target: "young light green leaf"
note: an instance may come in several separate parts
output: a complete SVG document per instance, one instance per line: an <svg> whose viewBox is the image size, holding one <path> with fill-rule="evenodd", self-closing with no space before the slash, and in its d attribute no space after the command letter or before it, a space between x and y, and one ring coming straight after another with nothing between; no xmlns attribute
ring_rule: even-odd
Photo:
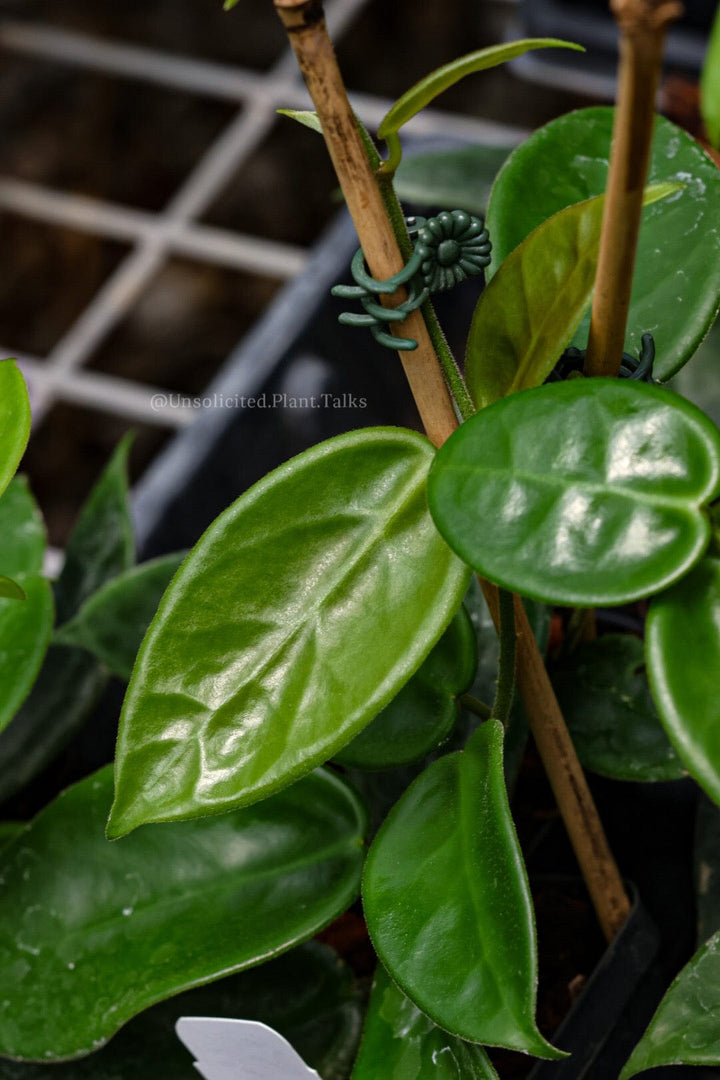
<svg viewBox="0 0 720 1080"><path fill-rule="evenodd" d="M630 635L608 634L581 646L553 673L553 684L580 760L585 768L614 779L633 781L666 781L686 776L686 771L664 731L653 702L645 672L643 641Z"/></svg>
<svg viewBox="0 0 720 1080"><path fill-rule="evenodd" d="M668 736L691 775L716 803L720 803L720 702L717 692L718 672L720 668L720 559L707 556L677 585L652 600L647 620L646 651L649 681L658 710Z"/></svg>
<svg viewBox="0 0 720 1080"><path fill-rule="evenodd" d="M129 434L122 439L83 507L66 547L64 565L55 589L58 626L62 625L74 616L86 599L117 574L134 564L134 539L129 507L128 476L128 459L133 435Z"/></svg>
<svg viewBox="0 0 720 1080"><path fill-rule="evenodd" d="M26 386L22 375L12 359L0 361L0 493L2 493L15 473L26 447L30 432L30 405Z"/></svg>
<svg viewBox="0 0 720 1080"><path fill-rule="evenodd" d="M322 127L316 111L311 110L277 109L278 115L284 116L294 120L306 127L317 133L322 134Z"/></svg>
<svg viewBox="0 0 720 1080"><path fill-rule="evenodd" d="M508 256L481 295L474 314L467 343L466 382L476 405L480 409L511 393L541 385L549 375L575 332L590 304L596 273L602 225L604 195L561 210L537 228ZM646 189L645 204L651 204L677 191L678 184L658 184Z"/></svg>
<svg viewBox="0 0 720 1080"><path fill-rule="evenodd" d="M386 141L390 152L385 167L388 171L394 170L400 163L402 152L397 134L404 125L442 93L467 75L494 67L518 57L531 50L543 48L566 48L584 52L583 46L552 38L537 39L525 39L492 46L471 52L437 69L415 84L396 101L380 123L377 135Z"/></svg>
<svg viewBox="0 0 720 1080"><path fill-rule="evenodd" d="M446 739L457 720L458 708L455 697L468 688L474 677L477 666L477 645L473 625L465 609L461 607L442 637L415 674L378 716L334 758L343 765L374 770L403 766L422 759Z"/></svg>
<svg viewBox="0 0 720 1080"><path fill-rule="evenodd" d="M720 230L717 224L717 207L720 203L720 171L688 134L662 117L657 117L648 184L672 182L683 186L671 197L656 203L645 212L639 242L625 348L637 357L645 331L656 335L657 355L655 377L666 381L693 355L712 323L720 305ZM596 107L567 114L539 129L510 156L497 178L488 208L487 223L493 243L491 277L508 256L537 226L565 207L602 194L606 187L614 111L609 107ZM571 344L584 349L588 341L589 313L576 330ZM668 319L668 311L682 311L682 318Z"/></svg>
<svg viewBox="0 0 720 1080"><path fill-rule="evenodd" d="M427 510L425 486L434 451L427 439L406 430L381 428L353 431L312 448L265 477L216 520L192 551L164 597L139 654L123 709L116 762L116 795L108 835L119 836L148 821L173 820L226 811L268 796L331 757L381 711L427 656L462 600L470 573L441 539Z"/></svg>
<svg viewBox="0 0 720 1080"><path fill-rule="evenodd" d="M174 994L262 962L316 933L346 908L358 892L365 816L354 794L334 775L320 771L258 806L218 818L146 829L122 843L109 844L102 834L112 795L112 772L108 767L62 794L3 853L3 903L0 909L0 977L4 1002L0 1010L0 1055L47 1064L87 1054L99 1047L130 1018L151 1005Z"/></svg>
<svg viewBox="0 0 720 1080"><path fill-rule="evenodd" d="M376 1080L383 1076L397 1080L476 1080L497 1080L497 1075L482 1047L464 1041L440 1029L410 1001L392 981L380 964L376 972L360 1050L352 1075L352 1080Z"/></svg>
<svg viewBox="0 0 720 1080"><path fill-rule="evenodd" d="M184 557L184 552L161 557L125 571L105 584L84 603L76 615L56 632L53 639L55 643L80 647L91 653L107 667L110 672L122 679L129 680L138 650L165 590Z"/></svg>
<svg viewBox="0 0 720 1080"><path fill-rule="evenodd" d="M709 524L702 508L720 486L720 433L701 411L668 389L623 379L579 379L513 394L477 413L451 436L438 453L428 481L428 499L435 522L453 549L481 574L504 587L550 603L585 606L621 604L660 591L684 575L702 555L710 538Z"/></svg>
<svg viewBox="0 0 720 1080"><path fill-rule="evenodd" d="M346 1080L362 1026L362 1007L351 974L333 950L316 942L308 942L273 960L213 984L187 991L147 1010L129 1022L105 1047L85 1058L50 1066L0 1061L0 1080L198 1080L198 1074L188 1053L176 1036L175 1025L180 1016L241 1017L262 1022L280 1032L325 1080Z"/></svg>
<svg viewBox="0 0 720 1080"><path fill-rule="evenodd" d="M472 1042L510 1048L553 1059L565 1056L545 1041L537 1029L534 1018L537 976L535 928L527 877L509 809L503 774L503 726L490 720L481 726L463 751L441 758L423 772L391 811L371 847L364 872L363 899L368 928L379 957L396 983L417 1007L444 1030Z"/></svg>
<svg viewBox="0 0 720 1080"><path fill-rule="evenodd" d="M718 8L711 32L701 75L700 90L700 103L702 116L709 141L715 148L720 148L720 8Z"/></svg>
<svg viewBox="0 0 720 1080"><path fill-rule="evenodd" d="M620 1074L619 1080L627 1080L644 1070L664 1065L686 1064L691 1065L716 1065L720 1059L720 933L717 933L698 951L673 982L661 1002L647 1030Z"/></svg>

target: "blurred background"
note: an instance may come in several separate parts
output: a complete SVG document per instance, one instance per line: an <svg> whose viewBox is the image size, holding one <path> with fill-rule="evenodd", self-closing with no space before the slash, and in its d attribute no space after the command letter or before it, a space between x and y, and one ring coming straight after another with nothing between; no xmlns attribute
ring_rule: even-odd
<svg viewBox="0 0 720 1080"><path fill-rule="evenodd" d="M227 411L188 401L207 387L259 391L269 385L297 393L335 385L337 358L330 343L290 345L296 327L282 299L290 281L310 282L291 296L293 313L305 302L315 324L316 287L329 254L340 252L340 279L354 245L345 229L326 234L324 255L312 249L339 210L335 181L319 137L276 113L280 107L306 108L309 104L270 0L241 0L231 13L223 13L220 0L8 0L0 5L0 261L0 353L19 357L30 385L35 425L24 467L47 518L55 563L82 502L122 433L134 428L133 480L139 480L140 542L150 549L192 542L211 515L265 469L333 430L317 417L279 409L270 418L233 408L232 424L239 432L221 451L228 480L171 545L156 537L165 499L183 504L183 471L205 452L188 434L195 425L218 448L210 411L227 427ZM603 0L530 0L327 0L326 12L355 108L372 129L394 99L428 70L472 49L517 36L561 36L587 45L586 56L534 52L515 64L464 80L407 130L416 138L482 142L491 148L511 148L531 129L572 108L612 99L616 37ZM697 132L697 79L715 0L689 0L685 19L672 33L660 105L665 114ZM404 420L408 407L388 353L381 358L365 342L359 352L365 380L347 385L378 389L368 410L332 418L335 426ZM357 331L341 329L340 352L358 347Z"/></svg>

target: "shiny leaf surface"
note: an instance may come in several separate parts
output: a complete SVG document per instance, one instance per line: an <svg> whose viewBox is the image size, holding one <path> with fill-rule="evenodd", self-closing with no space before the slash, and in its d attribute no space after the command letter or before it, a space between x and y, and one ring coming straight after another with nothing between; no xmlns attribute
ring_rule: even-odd
<svg viewBox="0 0 720 1080"><path fill-rule="evenodd" d="M397 984L419 1009L445 1030L469 1041L511 1048L550 1058L563 1056L541 1037L534 1020L537 974L537 960L533 910L524 866L508 805L503 773L503 727L498 721L488 721L475 733L464 751L443 757L424 771L393 808L371 847L364 874L363 898L368 928L379 957Z"/></svg>
<svg viewBox="0 0 720 1080"><path fill-rule="evenodd" d="M0 492L4 491L16 471L26 447L30 432L30 405L25 382L14 361L9 359L0 361Z"/></svg>
<svg viewBox="0 0 720 1080"><path fill-rule="evenodd" d="M398 429L364 429L322 443L269 474L219 517L196 545L166 593L139 654L123 710L116 763L116 797L109 829L117 837L148 821L179 819L224 811L264 798L332 756L380 712L423 661L461 602L470 573L441 539L427 511L425 489L433 448L423 437Z"/></svg>
<svg viewBox="0 0 720 1080"><path fill-rule="evenodd" d="M399 198L424 207L450 207L462 209L473 214L485 215L493 182L512 148L479 145L404 156L394 178L394 186Z"/></svg>
<svg viewBox="0 0 720 1080"><path fill-rule="evenodd" d="M15 477L0 498L0 534L2 541L0 552L0 569L11 578L20 579L25 575L36 575L42 572L46 543L46 532L41 513L29 489L27 481L24 477Z"/></svg>
<svg viewBox="0 0 720 1080"><path fill-rule="evenodd" d="M669 738L690 773L715 802L720 802L720 702L717 691L718 672L720 668L720 559L706 557L675 587L653 599L647 619L646 650L648 673L655 702Z"/></svg>
<svg viewBox="0 0 720 1080"><path fill-rule="evenodd" d="M336 756L336 760L345 765L359 768L380 769L409 764L422 758L446 739L456 722L458 709L454 696L465 691L473 679L477 665L477 645L473 626L465 609L461 607L442 637L416 673L377 717Z"/></svg>
<svg viewBox="0 0 720 1080"><path fill-rule="evenodd" d="M716 1065L720 1059L720 933L714 936L699 950L674 981L662 1000L647 1030L620 1074L620 1080L626 1080L644 1070L663 1065L681 1064L696 1065Z"/></svg>
<svg viewBox="0 0 720 1080"><path fill-rule="evenodd" d="M389 165L393 167L400 163L401 150L397 134L403 126L442 93L468 75L497 66L516 58L529 51L542 48L566 48L583 52L582 46L552 38L520 40L487 47L462 56L435 70L416 83L395 102L378 126L378 137L387 141L390 152Z"/></svg>
<svg viewBox="0 0 720 1080"><path fill-rule="evenodd" d="M720 202L720 172L690 136L662 117L657 118L648 184L668 182L683 184L682 190L647 209L641 231L625 349L638 356L643 332L655 334L657 353L655 376L666 380L690 358L705 335L720 305L720 224L716 210ZM565 207L603 193L606 185L613 113L609 107L580 110L562 117L541 128L511 155L498 177L490 201L487 223L493 243L493 262L489 272L493 274L508 255L542 222ZM572 343L583 349L587 343L589 314L575 333ZM669 318L671 312L681 312L681 317Z"/></svg>
<svg viewBox="0 0 720 1080"><path fill-rule="evenodd" d="M669 741L657 714L646 678L643 641L630 635L607 634L595 641L580 646L553 676L553 684L564 716L581 762L586 769L615 779L634 781L666 781L686 776L686 771Z"/></svg>
<svg viewBox="0 0 720 1080"><path fill-rule="evenodd" d="M356 895L362 859L363 812L348 788L330 773L318 772L256 807L213 819L146 829L122 843L108 843L102 835L113 789L109 767L65 792L3 853L3 903L0 909L0 978L4 999L0 1009L0 1053L8 1057L48 1062L81 1056L96 1049L136 1013L177 992L261 962L312 935L346 908Z"/></svg>
<svg viewBox="0 0 720 1080"><path fill-rule="evenodd" d="M128 435L122 439L83 507L66 547L64 565L55 589L58 626L62 625L74 615L87 598L113 577L132 566L134 561L134 541L129 506L127 465L133 435Z"/></svg>
<svg viewBox="0 0 720 1080"><path fill-rule="evenodd" d="M231 1018L244 1017L269 1024L284 1035L325 1080L346 1080L362 1024L360 1004L350 973L332 950L313 941L247 972L186 992L155 1006L128 1023L108 1045L86 1058L52 1066L0 1061L0 1080L160 1080L197 1080L198 1075L189 1056L175 1035L175 1024L182 1015L202 1015Z"/></svg>
<svg viewBox="0 0 720 1080"><path fill-rule="evenodd" d="M479 412L457 430L439 451L428 481L428 501L437 526L457 553L487 578L507 588L550 603L573 605L617 605L658 591L685 574L700 557L709 540L709 525L700 507L715 494L720 478L720 434L703 413L669 390L626 380L581 378L515 394Z"/></svg>
<svg viewBox="0 0 720 1080"><path fill-rule="evenodd" d="M183 553L161 557L125 571L105 584L85 602L73 619L66 623L54 636L55 643L76 646L87 650L106 666L110 672L122 679L129 680L138 650L165 590L184 557Z"/></svg>
<svg viewBox="0 0 720 1080"><path fill-rule="evenodd" d="M391 980L381 965L376 973L360 1049L351 1080L376 1080L383 1075L398 1080L477 1080L497 1080L497 1075L482 1047L465 1042L439 1028L412 1004Z"/></svg>
<svg viewBox="0 0 720 1080"><path fill-rule="evenodd" d="M700 87L700 101L701 111L709 142L716 147L720 147L720 7L714 21L703 66Z"/></svg>
<svg viewBox="0 0 720 1080"><path fill-rule="evenodd" d="M574 334L590 304L597 266L604 204L603 196L568 207L554 215L537 228L508 256L481 295L473 317L467 346L466 379L475 404L479 409L511 393L541 385L549 375ZM650 204L675 192L677 188L668 184L649 187L644 201Z"/></svg>

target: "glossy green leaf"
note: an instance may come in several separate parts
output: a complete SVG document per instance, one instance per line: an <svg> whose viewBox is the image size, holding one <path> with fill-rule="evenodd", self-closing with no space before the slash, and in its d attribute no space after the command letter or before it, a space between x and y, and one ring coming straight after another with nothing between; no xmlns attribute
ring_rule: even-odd
<svg viewBox="0 0 720 1080"><path fill-rule="evenodd" d="M27 481L24 477L15 477L0 498L0 534L2 541L0 552L0 569L11 578L20 579L25 575L36 575L42 572L47 539L44 522L40 511L29 489Z"/></svg>
<svg viewBox="0 0 720 1080"><path fill-rule="evenodd" d="M673 982L661 1002L647 1030L620 1074L620 1080L626 1080L644 1070L663 1065L683 1064L694 1065L717 1065L720 1060L720 932L711 938L695 955Z"/></svg>
<svg viewBox="0 0 720 1080"><path fill-rule="evenodd" d="M699 793L696 820L694 854L695 895L697 912L697 943L703 943L713 934L720 931L720 810L714 802Z"/></svg>
<svg viewBox="0 0 720 1080"><path fill-rule="evenodd" d="M497 1080L497 1075L482 1047L461 1040L440 1029L401 992L380 965L376 973L360 1049L351 1080L377 1080L381 1077L404 1080Z"/></svg>
<svg viewBox="0 0 720 1080"><path fill-rule="evenodd" d="M364 874L363 899L368 928L379 957L397 984L419 1009L443 1029L469 1041L515 1049L552 1059L564 1056L543 1039L534 1021L537 974L536 940L532 905L523 861L509 809L503 775L503 727L498 721L489 721L481 726L463 751L441 758L423 772L391 811L371 847Z"/></svg>
<svg viewBox="0 0 720 1080"><path fill-rule="evenodd" d="M148 828L119 844L106 842L103 832L112 794L112 772L108 767L62 794L3 854L3 902L0 908L0 1055L47 1062L81 1056L99 1047L130 1018L151 1005L178 992L259 963L313 935L346 908L357 893L362 858L363 810L348 788L329 772L318 772L256 807L203 821Z"/></svg>
<svg viewBox="0 0 720 1080"><path fill-rule="evenodd" d="M16 471L26 447L30 432L30 405L25 381L14 361L9 359L0 361L0 492L4 491Z"/></svg>
<svg viewBox="0 0 720 1080"><path fill-rule="evenodd" d="M709 540L709 524L700 507L716 493L720 479L720 433L697 408L669 390L628 380L580 378L514 394L476 414L451 436L438 453L429 477L428 498L435 522L452 547L481 574L507 588L552 603L571 605L608 605L624 603L658 591L684 575L701 556Z"/></svg>
<svg viewBox="0 0 720 1080"><path fill-rule="evenodd" d="M418 205L432 208L449 207L462 209L470 213L482 215L486 212L493 182L499 170L511 151L511 147L478 145L404 156L394 178L394 187L399 198Z"/></svg>
<svg viewBox="0 0 720 1080"><path fill-rule="evenodd" d="M553 675L553 684L564 716L581 762L585 768L614 779L636 781L665 781L682 777L687 773L667 737L657 714L646 677L643 641L630 635L609 634L579 647Z"/></svg>
<svg viewBox="0 0 720 1080"><path fill-rule="evenodd" d="M19 822L0 822L0 851L9 845L11 841L17 838L24 829L24 825Z"/></svg>
<svg viewBox="0 0 720 1080"><path fill-rule="evenodd" d="M508 256L481 295L474 314L467 343L466 380L476 406L481 408L511 393L541 385L549 375L574 334L590 304L595 279L602 226L604 195L561 210L537 228ZM650 204L675 192L677 185L663 184L646 190L645 203Z"/></svg>
<svg viewBox="0 0 720 1080"><path fill-rule="evenodd" d="M292 119L304 126L317 133L322 135L322 127L319 119L317 113L313 110L277 109L278 115Z"/></svg>
<svg viewBox="0 0 720 1080"><path fill-rule="evenodd" d="M655 334L657 353L655 376L666 380L690 358L708 330L720 303L720 228L716 211L720 201L720 171L690 136L660 116L657 120L648 184L671 182L683 185L682 190L647 209L641 230L625 349L638 356L643 332ZM542 222L565 207L605 192L613 116L612 108L600 107L570 113L541 128L511 155L495 183L486 220L493 243L493 261L489 271L493 275L509 254ZM589 314L575 333L572 344L584 349L587 343ZM680 311L681 317L667 317Z"/></svg>
<svg viewBox="0 0 720 1080"><path fill-rule="evenodd" d="M80 647L90 652L118 677L129 680L139 647L169 582L185 556L181 553L161 557L125 571L109 581L88 599L73 618L57 631L54 637L55 643Z"/></svg>
<svg viewBox="0 0 720 1080"><path fill-rule="evenodd" d="M720 8L718 8L709 40L701 77L700 90L700 102L702 115L709 142L716 147L720 147Z"/></svg>
<svg viewBox="0 0 720 1080"><path fill-rule="evenodd" d="M309 942L261 966L201 988L191 990L147 1010L124 1027L107 1046L85 1058L64 1064L45 1065L0 1061L0 1080L198 1080L192 1059L175 1034L175 1022L182 1016L206 1016L250 1019L266 1023L286 1037L308 1064L318 1070L324 1080L346 1080L362 1024L360 1004L350 973L332 950L316 942Z"/></svg>
<svg viewBox="0 0 720 1080"><path fill-rule="evenodd" d="M406 430L385 428L356 431L319 444L265 477L216 520L192 551L166 593L139 654L123 710L116 763L116 797L108 834L119 836L148 821L180 819L224 811L262 799L331 757L381 711L424 660L461 602L470 574L437 533L426 507L426 477L435 451L426 439Z"/></svg>
<svg viewBox="0 0 720 1080"><path fill-rule="evenodd" d="M690 773L715 802L720 802L720 702L717 691L718 672L720 668L720 558L706 557L677 585L653 599L647 619L646 650L648 673L655 702L669 738Z"/></svg>
<svg viewBox="0 0 720 1080"><path fill-rule="evenodd" d="M0 575L0 598L9 598L19 600L23 600L27 598L26 594L22 587L16 582L9 578Z"/></svg>
<svg viewBox="0 0 720 1080"><path fill-rule="evenodd" d="M454 696L465 691L473 680L477 664L477 646L473 625L465 609L461 607L442 637L416 673L377 717L335 757L342 764L358 768L379 769L405 765L421 759L446 739L456 722L458 709Z"/></svg>
<svg viewBox="0 0 720 1080"><path fill-rule="evenodd" d="M401 149L397 134L403 126L436 98L467 75L494 67L516 58L529 51L542 48L566 48L584 52L582 46L552 38L525 39L492 46L471 52L435 70L415 84L396 101L378 126L378 137L387 141L390 154L387 167L394 168L400 163Z"/></svg>
<svg viewBox="0 0 720 1080"><path fill-rule="evenodd" d="M74 616L86 599L117 574L131 567L134 561L134 539L129 507L128 476L128 458L132 441L132 434L122 439L83 507L66 547L64 565L55 589L58 626L62 625Z"/></svg>

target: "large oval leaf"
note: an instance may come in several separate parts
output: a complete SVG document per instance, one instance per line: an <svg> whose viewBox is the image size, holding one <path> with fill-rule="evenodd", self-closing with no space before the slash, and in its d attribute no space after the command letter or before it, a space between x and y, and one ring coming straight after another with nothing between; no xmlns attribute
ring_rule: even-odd
<svg viewBox="0 0 720 1080"><path fill-rule="evenodd" d="M658 709L666 731L678 754L693 777L716 803L720 803L720 698L718 694L718 681L720 669L720 558L706 557L675 587L653 599L647 619L646 650L649 680Z"/></svg>
<svg viewBox="0 0 720 1080"><path fill-rule="evenodd" d="M393 808L371 847L364 874L363 899L369 932L379 956L395 981L422 1012L447 1031L473 1042L516 1049L551 1059L564 1056L545 1041L537 1029L534 1017L537 977L537 961L533 910L523 861L508 805L503 772L503 726L490 720L475 733L464 751L443 757L424 771Z"/></svg>
<svg viewBox="0 0 720 1080"><path fill-rule="evenodd" d="M663 1065L681 1064L696 1065L717 1065L720 1060L720 933L717 933L699 950L674 981L662 1000L647 1030L620 1074L619 1080L626 1080L644 1070Z"/></svg>
<svg viewBox="0 0 720 1080"><path fill-rule="evenodd" d="M129 680L138 650L164 592L185 555L172 553L131 568L113 578L91 595L73 618L58 630L54 636L55 643L80 647L90 652L118 677Z"/></svg>
<svg viewBox="0 0 720 1080"><path fill-rule="evenodd" d="M175 1025L180 1016L202 1016L249 1019L263 1022L280 1032L325 1080L346 1080L362 1024L361 1003L349 971L332 950L316 942L308 942L269 962L213 984L185 992L142 1013L113 1038L110 1044L89 1056L64 1064L46 1065L0 1061L0 1080L199 1080L191 1058L176 1035Z"/></svg>
<svg viewBox="0 0 720 1080"><path fill-rule="evenodd" d="M497 1080L497 1075L482 1047L464 1041L440 1029L407 998L392 981L380 965L376 973L360 1049L351 1080L378 1080L381 1076L400 1080Z"/></svg>
<svg viewBox="0 0 720 1080"><path fill-rule="evenodd" d="M461 607L440 640L415 674L378 716L335 757L338 762L355 768L380 769L401 766L420 760L447 738L457 719L458 709L455 696L466 690L474 678L478 657L477 645L474 628L465 608Z"/></svg>
<svg viewBox="0 0 720 1080"><path fill-rule="evenodd" d="M466 380L476 406L482 408L510 393L541 385L550 374L589 306L595 281L603 218L604 196L600 196L561 210L535 229L506 259L481 295L474 314L467 343ZM645 195L646 206L677 191L672 184L649 187Z"/></svg>
<svg viewBox="0 0 720 1080"><path fill-rule="evenodd" d="M23 378L14 361L9 359L0 361L0 493L4 490L17 469L27 444L30 432L30 405L26 386Z"/></svg>
<svg viewBox="0 0 720 1080"><path fill-rule="evenodd" d="M158 1001L184 990L261 962L311 936L344 910L356 895L362 861L363 812L344 783L325 771L316 773L263 804L219 818L146 829L122 843L109 844L102 835L113 789L109 767L63 793L3 853L3 883L0 913L0 1055L47 1062L81 1056L97 1048L134 1015Z"/></svg>
<svg viewBox="0 0 720 1080"><path fill-rule="evenodd" d="M123 709L116 762L116 797L109 828L116 837L147 821L179 819L223 811L264 798L327 759L379 713L424 660L460 603L470 574L441 539L426 508L425 486L434 448L424 437L398 429L365 429L321 443L264 478L216 520L194 548L167 591L141 649Z"/></svg>
<svg viewBox="0 0 720 1080"><path fill-rule="evenodd" d="M720 171L690 136L662 117L657 118L648 183L674 182L683 185L682 190L647 210L640 235L625 349L638 356L643 332L655 334L657 349L655 376L666 380L691 357L709 328L720 303L720 232L717 208L720 204ZM487 223L493 243L493 262L489 272L493 274L504 260L533 229L562 208L605 192L614 110L602 107L582 110L563 116L540 129L512 154L498 176L489 205ZM587 343L589 319L587 315L573 337L573 344L584 349Z"/></svg>
<svg viewBox="0 0 720 1080"><path fill-rule="evenodd" d="M585 768L615 779L633 781L666 781L686 776L686 770L668 739L656 711L646 677L643 642L632 635L609 634L581 646L553 674L553 686L580 760Z"/></svg>
<svg viewBox="0 0 720 1080"><path fill-rule="evenodd" d="M624 603L660 590L683 575L701 555L709 540L709 525L700 508L716 492L720 478L720 434L704 414L673 392L646 384L617 379L576 379L514 394L476 414L456 431L439 451L429 479L428 496L435 522L454 550L484 576L505 587L551 603L574 605L607 605Z"/></svg>
<svg viewBox="0 0 720 1080"><path fill-rule="evenodd" d="M47 650L54 618L53 601L49 583L41 574L46 543L45 530L41 515L24 479L14 478L0 498L0 569L7 572L22 591L22 599L6 594L0 595L0 732L8 725L32 688Z"/></svg>

